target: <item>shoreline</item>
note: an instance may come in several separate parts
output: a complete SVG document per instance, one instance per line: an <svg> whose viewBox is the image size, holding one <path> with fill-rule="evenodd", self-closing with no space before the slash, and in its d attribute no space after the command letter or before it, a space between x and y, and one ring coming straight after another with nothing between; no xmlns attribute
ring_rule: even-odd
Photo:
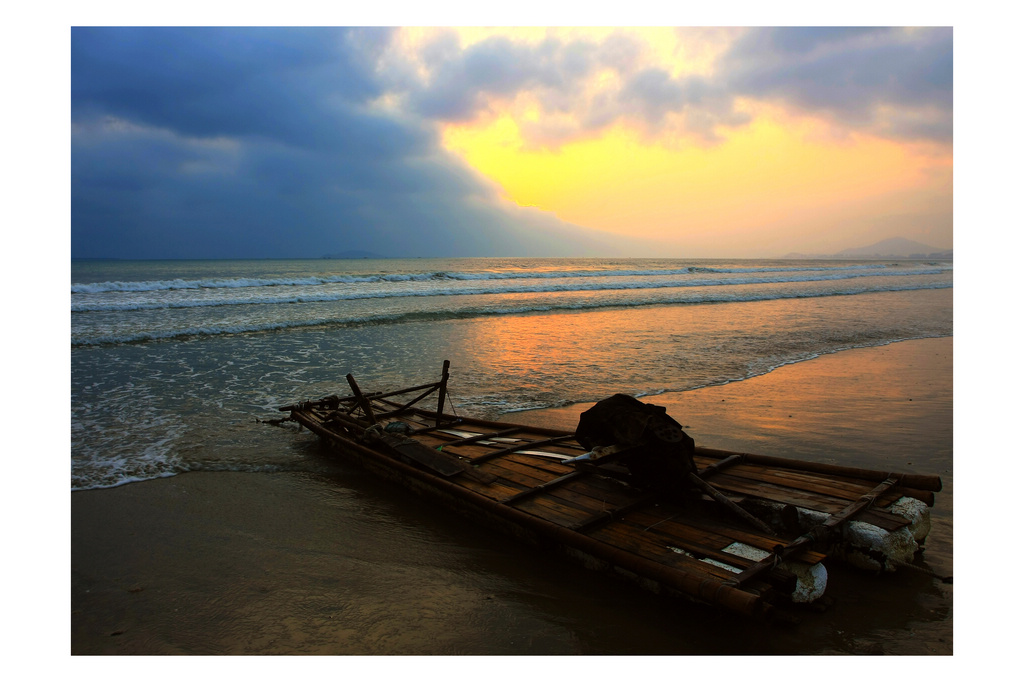
<svg viewBox="0 0 1024 682"><path fill-rule="evenodd" d="M870 578L853 582L872 594L852 593L830 612L809 618L803 633L772 632L712 614L702 623L679 623L679 605L673 607L494 536L452 515L422 508L417 501L364 473L340 465L336 474L199 472L71 494L71 654L244 654L398 655L635 654L690 655L879 653L925 655L953 653L952 586L924 584L916 576L885 576L881 589ZM952 434L952 336L847 350L788 365L744 381L642 399L665 407L702 446L826 461L854 461L863 466L939 474L945 483L933 511L933 531L925 558L937 572L952 574L953 479ZM511 421L573 429L585 404L505 415ZM921 591L913 594L892 591L908 584Z"/></svg>
<svg viewBox="0 0 1024 682"><path fill-rule="evenodd" d="M948 437L947 449L952 450L952 372L953 336L899 341L882 345L853 348L781 365L770 371L745 379L688 390L639 397L641 401L661 405L685 427L699 446L738 450L760 447L796 446L797 453L808 455L813 449L800 445L800 438L825 432L831 428L824 418L833 416L839 409L826 407L840 400L850 424L845 431L859 430L865 435L882 421L872 411L898 406L904 413L889 416L891 421L908 420L899 427L901 434L928 417L907 408L943 410L949 414L948 427L942 429L942 438ZM504 416L509 421L574 430L580 413L595 403L588 402L559 407L525 411ZM798 456L793 453L770 452L782 456ZM917 394L918 405L902 405L913 402ZM787 394L779 392L783 384Z"/></svg>

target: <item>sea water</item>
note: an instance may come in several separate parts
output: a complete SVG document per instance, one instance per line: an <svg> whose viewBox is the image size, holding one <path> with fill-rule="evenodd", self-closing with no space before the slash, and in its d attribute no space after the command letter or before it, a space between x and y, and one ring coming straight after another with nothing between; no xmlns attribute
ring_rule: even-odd
<svg viewBox="0 0 1024 682"><path fill-rule="evenodd" d="M365 390L388 390L437 380L443 361L450 359L452 408L460 414L513 420L518 411L598 400L618 391L643 397L744 380L786 365L842 350L953 334L953 263L940 261L687 260L478 258L454 259L191 261L72 261L71 274L71 489L108 487L190 471L313 471L326 464L308 448L309 435L267 427L257 421L281 417L276 407L349 390L345 377L351 372Z"/></svg>

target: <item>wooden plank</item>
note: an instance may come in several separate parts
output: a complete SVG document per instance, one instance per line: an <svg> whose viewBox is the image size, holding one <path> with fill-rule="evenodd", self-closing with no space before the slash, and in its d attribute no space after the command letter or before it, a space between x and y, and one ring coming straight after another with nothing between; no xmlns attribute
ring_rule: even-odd
<svg viewBox="0 0 1024 682"><path fill-rule="evenodd" d="M759 562L724 551L725 548L733 544L735 539L710 533L703 539L683 538L669 533L660 528L642 529L633 525L632 529L622 526L622 532L645 533L651 536L658 542L663 543L670 549L674 547L690 553L696 560L709 559L737 569L735 575L739 575ZM772 588L782 588L787 595L795 588L796 577L789 571L773 566L769 573L760 577Z"/></svg>
<svg viewBox="0 0 1024 682"><path fill-rule="evenodd" d="M458 477L451 480L458 485L493 500L497 503L502 499L522 491L525 487L511 482L500 479L490 483L485 484L468 478Z"/></svg>
<svg viewBox="0 0 1024 682"><path fill-rule="evenodd" d="M533 488L553 478L549 476L544 477L533 472L523 470L514 466L509 466L510 463L499 461L493 461L482 464L474 465L481 469L507 480L512 481L524 486L524 488Z"/></svg>
<svg viewBox="0 0 1024 682"><path fill-rule="evenodd" d="M681 520L672 518L671 514L657 513L642 509L627 515L624 520L645 527L654 527L667 526L666 532L684 537L700 537L699 533L708 532L755 547L764 551L772 552L776 546L788 544L786 540L772 536L767 536L714 522L706 518ZM818 563L827 555L808 549L796 558L807 563Z"/></svg>
<svg viewBox="0 0 1024 682"><path fill-rule="evenodd" d="M574 470L574 467L562 464L559 460L543 457L537 457L527 454L511 453L501 457L499 461L510 462L542 472L547 476L558 477Z"/></svg>
<svg viewBox="0 0 1024 682"><path fill-rule="evenodd" d="M532 449L538 449L544 446L573 439L574 435L567 435L557 436L537 441L528 441L488 453L473 459L477 463L513 453L517 450Z"/></svg>
<svg viewBox="0 0 1024 682"><path fill-rule="evenodd" d="M606 491L595 488L594 484L598 482L596 477L580 471L572 471L562 476L551 479L531 490L524 491L503 502L510 504L535 495L543 495L558 502L585 511L591 517L612 512L622 506L629 505L646 496L636 491L622 490L610 496Z"/></svg>
<svg viewBox="0 0 1024 682"><path fill-rule="evenodd" d="M549 495L579 504L597 513L610 508L614 508L631 503L637 499L646 496L645 491L623 487L597 475L589 474L575 479L558 488L547 491Z"/></svg>
<svg viewBox="0 0 1024 682"><path fill-rule="evenodd" d="M610 509L604 510L579 523L573 530L582 533L588 533L600 526L623 518L632 511L651 505L663 495L656 493L648 493L630 502Z"/></svg>
<svg viewBox="0 0 1024 682"><path fill-rule="evenodd" d="M737 575L728 570L673 551L663 544L651 537L623 532L618 523L612 523L595 531L591 537L613 546L618 547L642 557L671 567L678 570L700 575L713 580L724 581Z"/></svg>
<svg viewBox="0 0 1024 682"><path fill-rule="evenodd" d="M527 497L551 492L557 486L566 484L583 475L581 472L572 471L562 476L543 483L532 489L524 491L507 499L503 500L503 504L512 504Z"/></svg>
<svg viewBox="0 0 1024 682"><path fill-rule="evenodd" d="M522 432L524 428L516 426L501 430L484 433L480 433L476 435L467 437L451 437L454 439L445 443L445 447L449 448L457 446L462 446L475 443L482 440L508 436L512 434ZM440 436L449 436L452 434L437 434Z"/></svg>
<svg viewBox="0 0 1024 682"><path fill-rule="evenodd" d="M792 488L800 491L826 495L846 500L856 499L877 484L869 481L823 477L819 474L783 470L758 465L742 464L731 467L725 475ZM720 477L714 474L709 480L714 482Z"/></svg>
<svg viewBox="0 0 1024 682"><path fill-rule="evenodd" d="M606 505L615 507L630 503L636 499L648 496L648 491L637 488L628 488L595 474L593 474L573 482L557 493L586 496Z"/></svg>
<svg viewBox="0 0 1024 682"><path fill-rule="evenodd" d="M860 478L837 474L803 471L784 467L746 464L729 470L729 474L754 481L762 481L807 492L813 492L849 502L855 500L875 486L879 480ZM934 493L918 490L906 489L899 485L898 490L887 494L888 502L879 501L879 505L891 503L904 494L922 500L931 507L934 503ZM695 457L695 462L706 466L715 460L705 457Z"/></svg>
<svg viewBox="0 0 1024 682"><path fill-rule="evenodd" d="M839 512L847 504L870 491L874 486L860 487L859 494L851 499L847 493L840 497L821 495L809 497L807 492L789 488L763 484L752 478L744 478L746 485L736 480L723 477L716 480L722 490L738 494L745 494L770 499L785 504L792 504L828 514ZM907 519L892 514L882 509L876 508L865 512L861 519L891 532L909 524ZM890 504L902 496L902 489L896 489L879 499L877 505L884 506Z"/></svg>
<svg viewBox="0 0 1024 682"><path fill-rule="evenodd" d="M380 441L394 451L410 460L417 462L445 477L449 477L468 472L472 467L466 463L437 451L411 438L384 433L377 436Z"/></svg>
<svg viewBox="0 0 1024 682"><path fill-rule="evenodd" d="M662 537L667 541L672 542L685 549L691 548L700 549L704 553L714 553L737 541L736 537L730 533L704 527L693 525L692 520L678 515L665 523L650 523L642 522L634 515L630 515L622 521L636 533L647 533Z"/></svg>
<svg viewBox="0 0 1024 682"><path fill-rule="evenodd" d="M562 503L549 497L542 496L527 498L515 505L516 509L550 521L566 528L571 528L590 516L587 511Z"/></svg>
<svg viewBox="0 0 1024 682"><path fill-rule="evenodd" d="M439 437L435 432L424 436L417 435L416 437L433 448L441 447L443 451L468 460L474 460L478 455L490 452L490 450L487 446L477 443L469 444L462 446L455 446L449 447L447 441L443 438Z"/></svg>
<svg viewBox="0 0 1024 682"><path fill-rule="evenodd" d="M628 501L633 497L628 489L619 490L612 487L612 483L596 476L589 476L572 481L566 488L551 490L550 494L571 500L581 496L590 500L580 502L591 509L602 504L615 504ZM513 479L525 482L529 479L535 485L546 483L572 471L564 467L558 475L507 456L498 460L492 460L486 464L495 467L493 471L508 472Z"/></svg>
<svg viewBox="0 0 1024 682"><path fill-rule="evenodd" d="M521 477L513 476L512 480L527 485L538 485L549 480L543 477L539 472L551 472L552 476L561 475L567 468L555 462L523 455L510 454L501 458L501 462L515 462L518 466L509 466L508 469L531 476L532 480L526 481ZM624 487L601 478L597 478L587 483L587 487L572 487L571 491L595 498L616 506L628 503L630 499ZM877 524L889 531L909 523L900 517L891 516L887 522L876 518ZM840 502L833 502L827 509L817 509L831 514L840 509ZM572 499L570 495L557 494L555 496ZM444 444L444 438L436 438L435 441ZM599 493L591 488L600 489ZM538 471L529 471L534 468Z"/></svg>
<svg viewBox="0 0 1024 682"><path fill-rule="evenodd" d="M551 500L552 505L576 509L587 518L608 508L607 500L582 494L575 490L559 488L554 488L539 493L543 498ZM512 481L525 487L514 495L526 492L531 489L554 480L554 476L544 479L538 478L536 472L531 471L529 467L517 466L516 463L503 460L492 461L483 465L485 472L494 474L505 480ZM585 484L581 481L574 481L569 485L576 484ZM516 508L523 508L524 504L518 503ZM583 518L577 517L575 522L579 522ZM507 498L498 498L502 501Z"/></svg>
<svg viewBox="0 0 1024 682"><path fill-rule="evenodd" d="M431 447L441 447L444 452L455 455L480 464L494 458L501 458L516 457L518 461L529 462L533 465L561 475L571 470L558 459L524 454L516 454L516 450L530 449L527 441L515 444L515 448L511 452L509 444L488 444L478 441L467 443L457 443L447 434L432 433L426 436L416 436ZM544 451L571 457L578 454L571 449L554 445L543 447Z"/></svg>
<svg viewBox="0 0 1024 682"><path fill-rule="evenodd" d="M878 484L895 474L900 485L927 491L938 492L942 489L940 476L894 473L799 460L790 460L776 457L744 453L748 463L798 470L859 478ZM727 457L737 453L701 447L697 447L697 454L721 458Z"/></svg>
<svg viewBox="0 0 1024 682"><path fill-rule="evenodd" d="M587 490L585 494L580 492L580 485L584 481L574 481L567 485L547 492L548 496L579 507L586 510L590 516L601 514L606 514L615 509L634 503L639 497L635 496L612 499L594 496L592 491Z"/></svg>
<svg viewBox="0 0 1024 682"><path fill-rule="evenodd" d="M610 505L600 500L557 487L549 490L545 490L538 494L541 498L551 500L553 504L571 507L578 510L588 518L609 509Z"/></svg>
<svg viewBox="0 0 1024 682"><path fill-rule="evenodd" d="M845 501L836 499L829 499L825 497L774 485L762 483L748 479L741 479L733 477L728 474L720 474L715 480L716 487L723 492L731 492L742 496L750 495L776 501L785 504L790 504L828 513L834 513L842 509Z"/></svg>
<svg viewBox="0 0 1024 682"><path fill-rule="evenodd" d="M621 526L625 532L645 533L660 542L683 549L696 555L698 559L706 557L714 559L742 570L755 562L751 559L729 554L721 550L734 543L733 539L713 534L696 534L688 536L670 532L663 527L643 528L624 520Z"/></svg>
<svg viewBox="0 0 1024 682"><path fill-rule="evenodd" d="M806 493L767 484L758 484L750 478L745 485L729 479L716 480L721 490L738 494L750 495L830 514L840 512L852 500L847 500L825 496L810 496ZM861 519L891 532L909 524L907 519L890 513L879 507L867 511ZM887 505L902 496L900 490L896 490L887 496L879 499L878 505ZM871 489L866 489L860 495L866 494Z"/></svg>
<svg viewBox="0 0 1024 682"><path fill-rule="evenodd" d="M504 456L503 458L491 460L486 463L492 466L528 477L536 481L538 484L545 483L569 472L570 470L564 469L558 474L534 467L516 460Z"/></svg>

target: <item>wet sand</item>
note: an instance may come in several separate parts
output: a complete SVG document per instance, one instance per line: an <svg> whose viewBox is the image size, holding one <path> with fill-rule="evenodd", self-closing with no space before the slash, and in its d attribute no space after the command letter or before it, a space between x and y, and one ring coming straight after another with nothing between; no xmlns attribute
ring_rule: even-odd
<svg viewBox="0 0 1024 682"><path fill-rule="evenodd" d="M517 545L446 512L425 507L404 492L342 462L328 473L197 473L71 495L71 654L574 655L886 654L939 655L953 653L953 588L918 574L872 576L844 570L834 606L822 613L810 612L798 628L769 628L684 602L667 603L627 585L564 563L556 557ZM668 408L700 445L893 470L940 474L945 486L933 511L933 528L925 555L928 567L944 575L953 573L952 339L947 337L848 351L780 368L764 376L723 386L645 398ZM582 406L510 415L516 421L574 428ZM311 436L310 454L327 457Z"/></svg>

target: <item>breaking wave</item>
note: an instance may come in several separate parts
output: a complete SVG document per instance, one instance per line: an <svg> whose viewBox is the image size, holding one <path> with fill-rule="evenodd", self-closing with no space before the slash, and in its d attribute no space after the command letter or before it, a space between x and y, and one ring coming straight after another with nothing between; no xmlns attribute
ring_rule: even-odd
<svg viewBox="0 0 1024 682"><path fill-rule="evenodd" d="M469 281L489 280L496 283L488 286L467 286L399 287L369 290L359 290L329 285L352 284L339 278L329 282L322 278L306 278L301 284L297 279L287 286L311 288L298 293L284 292L264 295L261 288L233 297L128 298L72 300L72 313L169 309L265 304L319 303L332 301L464 295L542 293L655 289L771 284L842 280L879 276L879 265L838 268L740 268L712 270L687 267L686 274L710 274L771 273L776 276L664 278L673 274L669 271L618 273L614 277L632 277L628 280L581 281L577 279L594 275L560 274L557 279L577 280L558 283L550 281L555 278L535 274L499 277L444 277L450 280ZM94 293L129 290L102 287L118 284L153 285L154 288L133 289L138 292L169 291L192 288L187 286L159 288L160 282L118 283L105 282L86 293ZM948 270L940 267L907 269L885 272L885 276L905 277L942 274ZM425 279L389 279L388 282L420 282L437 280L432 277ZM237 289L270 286L263 284L237 284ZM534 283L500 284L512 280L539 280ZM254 281L238 279L229 281L237 283Z"/></svg>
<svg viewBox="0 0 1024 682"><path fill-rule="evenodd" d="M261 287L301 287L334 284L396 283L407 282L541 279L604 277L633 277L674 276L694 274L731 274L773 272L836 272L887 269L900 265L874 264L854 264L846 266L787 266L713 267L695 266L661 269L568 269L504 271L480 271L385 273L379 274L293 277L181 279L148 281L112 281L71 284L71 294L90 294L112 292L142 292L211 289L231 289Z"/></svg>
<svg viewBox="0 0 1024 682"><path fill-rule="evenodd" d="M565 301L553 300L549 303L534 303L519 305L472 306L431 311L416 310L391 313L329 317L313 317L297 320L243 324L190 327L165 331L145 331L133 333L90 336L86 334L72 335L71 347L133 343L225 335L272 332L286 329L404 323L422 321L436 321L506 315L514 315L560 311L576 311L626 307L683 304L707 304L733 302L747 302L802 298L815 298L869 293L951 288L952 282L934 282L876 287L857 287L838 290L798 291L782 292L774 290L742 293L730 290L706 292L695 295L678 294L651 298L605 299L582 301Z"/></svg>

